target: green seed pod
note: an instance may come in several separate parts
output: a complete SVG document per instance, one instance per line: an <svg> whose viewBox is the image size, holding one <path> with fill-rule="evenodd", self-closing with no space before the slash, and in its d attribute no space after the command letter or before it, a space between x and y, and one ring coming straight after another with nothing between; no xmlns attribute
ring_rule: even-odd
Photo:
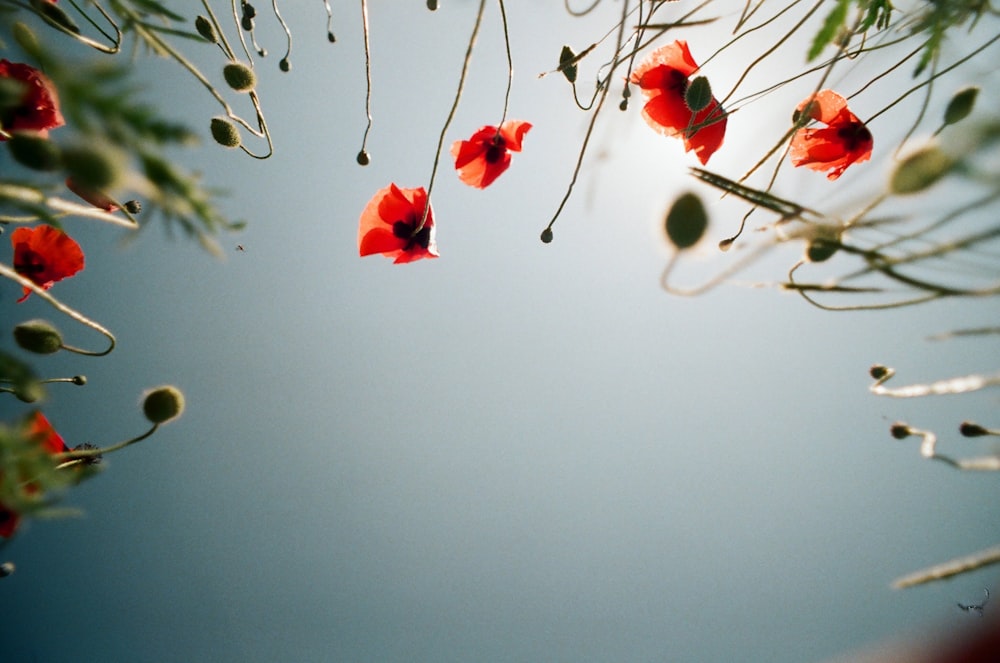
<svg viewBox="0 0 1000 663"><path fill-rule="evenodd" d="M211 43L218 43L218 36L213 24L208 19L200 15L195 18L195 27L198 33L207 41Z"/></svg>
<svg viewBox="0 0 1000 663"><path fill-rule="evenodd" d="M46 355L55 353L63 347L63 343L61 335L55 327L43 320L35 319L16 325L13 333L16 343L23 349L38 354Z"/></svg>
<svg viewBox="0 0 1000 663"><path fill-rule="evenodd" d="M124 156L119 154L109 146L92 141L63 148L62 161L68 175L78 185L84 189L102 191L110 190L114 188L121 176Z"/></svg>
<svg viewBox="0 0 1000 663"><path fill-rule="evenodd" d="M44 171L50 171L58 169L61 164L61 154L57 145L52 141L36 132L23 131L14 133L8 144L12 157L22 165L33 170Z"/></svg>
<svg viewBox="0 0 1000 663"><path fill-rule="evenodd" d="M62 9L57 5L45 0L31 0L32 8L36 10L45 20L55 25L75 34L79 34L80 30L78 26L72 18Z"/></svg>
<svg viewBox="0 0 1000 663"><path fill-rule="evenodd" d="M669 241L679 250L684 250L691 247L699 241L707 228L708 218L704 207L699 197L695 193L687 192L675 200L668 211L665 221L665 230Z"/></svg>
<svg viewBox="0 0 1000 663"><path fill-rule="evenodd" d="M934 145L923 149L908 156L900 162L891 177L890 182L890 191L895 194L902 195L917 193L930 187L945 175L954 166L954 161L940 149Z"/></svg>
<svg viewBox="0 0 1000 663"><path fill-rule="evenodd" d="M238 130L234 124L227 119L222 117L216 117L211 119L210 127L211 133L215 141L221 145L228 148L237 148L241 143L241 138Z"/></svg>
<svg viewBox="0 0 1000 663"><path fill-rule="evenodd" d="M959 428L960 434L966 437L976 437L988 435L991 433L985 428L972 422L965 421L960 424Z"/></svg>
<svg viewBox="0 0 1000 663"><path fill-rule="evenodd" d="M37 60L42 53L41 47L36 35L27 25L19 21L14 23L13 28L13 33L15 40L25 52Z"/></svg>
<svg viewBox="0 0 1000 663"><path fill-rule="evenodd" d="M551 243L553 239L553 232L551 228L547 228L542 231L540 237L541 241L546 244Z"/></svg>
<svg viewBox="0 0 1000 663"><path fill-rule="evenodd" d="M577 66L575 62L576 55L572 49L568 46L564 45L561 51L559 60L560 64L560 68L567 80L571 83L575 83L577 78L578 70Z"/></svg>
<svg viewBox="0 0 1000 663"><path fill-rule="evenodd" d="M181 391L174 386L166 385L152 390L145 395L143 403L143 412L147 419L155 424L165 423L180 416L183 412L185 404L184 397Z"/></svg>
<svg viewBox="0 0 1000 663"><path fill-rule="evenodd" d="M248 66L240 62L234 62L226 65L223 70L224 77L228 85L234 90L238 92L246 92L252 90L256 85L256 76L253 70Z"/></svg>
<svg viewBox="0 0 1000 663"><path fill-rule="evenodd" d="M697 76L689 82L685 91L685 103L691 111L696 112L703 110L711 103L712 95L710 84L707 78L703 76Z"/></svg>
<svg viewBox="0 0 1000 663"><path fill-rule="evenodd" d="M946 108L944 116L944 124L949 125L957 123L969 115L973 110L980 88L976 86L970 86L961 90L954 95Z"/></svg>
<svg viewBox="0 0 1000 663"><path fill-rule="evenodd" d="M370 154L366 150L362 149L356 156L356 162L362 166L366 166L370 164Z"/></svg>
<svg viewBox="0 0 1000 663"><path fill-rule="evenodd" d="M823 262L833 256L839 248L839 243L833 240L822 238L816 238L809 242L806 251L806 257L808 261L814 263Z"/></svg>

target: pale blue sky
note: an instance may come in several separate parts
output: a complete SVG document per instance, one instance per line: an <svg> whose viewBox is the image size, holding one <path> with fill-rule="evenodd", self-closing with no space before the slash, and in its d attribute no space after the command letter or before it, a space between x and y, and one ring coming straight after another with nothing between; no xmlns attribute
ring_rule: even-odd
<svg viewBox="0 0 1000 663"><path fill-rule="evenodd" d="M887 428L896 418L941 431L950 445L986 450L950 436L962 418L995 423L996 394L917 402L882 401L868 393L867 367L876 362L896 366L905 380L928 380L990 367L996 341L926 342L929 333L995 324L996 302L949 301L893 312L831 314L777 291L728 285L695 300L670 297L657 284L668 253L654 232L670 199L693 184L683 173L696 159L647 129L635 105L626 115L610 108L594 137L594 151L547 247L536 239L563 194L586 123L557 75L538 79L566 42L581 48L605 32L618 5L586 19L569 19L559 7L508 6L517 75L509 115L535 124L509 171L485 192L466 188L445 164L433 191L441 259L397 266L379 257L357 258L357 217L372 194L389 183L425 187L438 134L451 102L474 6L448 2L435 14L418 2L371 8L375 120L368 169L353 164L365 124L359 10L335 5L337 44L326 43L323 8L281 7L295 34L291 74L278 73L279 35L262 16L263 39L272 55L260 64L261 95L278 151L263 164L209 145L186 158L211 182L232 190L224 209L250 223L244 234L224 237L225 263L154 226L124 250L118 233L71 221L88 259L86 271L53 290L119 334L119 349L103 360L57 355L37 363L48 374L87 374L88 388L56 388L46 413L69 443L118 441L143 429L138 395L145 387L172 382L187 393L188 412L150 439L106 460L107 472L68 495L85 519L34 523L2 551L19 569L0 589L0 640L12 661L819 661L902 632L967 623L953 603L978 599L994 572L898 593L888 583L903 573L996 543L996 477L966 476L918 458L917 442L891 440ZM505 72L496 8L489 9L462 103L445 145L499 119ZM732 116L725 145L709 165L734 177L758 154L760 133L788 121L765 101ZM199 128L218 112L202 92L168 63L147 67L150 95ZM795 173L779 192L834 207L845 202L818 173ZM779 281L802 249L797 246L758 265L755 278ZM887 172L884 153L852 174L856 192L878 184ZM716 240L737 225L740 205L711 203ZM694 280L719 270L725 259L707 245L688 267ZM35 298L0 309L4 320L53 315ZM687 36L698 59L721 37L704 30ZM740 71L722 58L709 75L731 86ZM789 89L776 97L794 105L804 95ZM221 63L206 46L197 62Z"/></svg>

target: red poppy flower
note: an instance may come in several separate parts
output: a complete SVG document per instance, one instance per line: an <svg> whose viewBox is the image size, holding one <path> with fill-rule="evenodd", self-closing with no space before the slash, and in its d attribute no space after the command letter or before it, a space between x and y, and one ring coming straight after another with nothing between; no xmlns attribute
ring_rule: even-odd
<svg viewBox="0 0 1000 663"><path fill-rule="evenodd" d="M724 111L714 96L706 107L695 113L686 105L685 96L689 78L698 68L684 40L678 40L654 51L631 73L630 82L639 86L648 100L643 108L642 114L647 123L655 130L664 135L683 138L685 151L689 152L693 150L701 163L706 164L711 156L723 143L727 121Z"/></svg>
<svg viewBox="0 0 1000 663"><path fill-rule="evenodd" d="M54 86L47 76L29 65L9 62L5 59L0 59L0 78L10 78L24 83L25 91L16 106L0 108L0 129L6 132L18 130L32 130L47 136L47 130L61 126L65 123L59 108L58 97ZM6 141L7 137L0 133L0 141Z"/></svg>
<svg viewBox="0 0 1000 663"><path fill-rule="evenodd" d="M477 188L486 188L509 167L511 159L510 151L520 152L522 137L533 127L529 122L511 120L503 123L499 129L494 126L484 126L474 133L470 139L465 141L456 141L450 151L455 160L455 167L462 182Z"/></svg>
<svg viewBox="0 0 1000 663"><path fill-rule="evenodd" d="M863 122L848 109L846 100L834 91L826 89L817 93L815 97L804 100L796 110L801 113L812 102L808 112L811 118L828 125L824 128L801 128L793 136L790 149L790 159L795 166L803 166L818 171L828 171L827 178L834 181L853 163L867 161L871 156L873 145L873 137Z"/></svg>
<svg viewBox="0 0 1000 663"><path fill-rule="evenodd" d="M37 411L32 415L30 415L26 424L26 434L38 440L40 447L48 453L53 455L68 451L69 449L62 437L58 434L44 415ZM9 538L16 532L21 520L21 515L6 505L0 503L0 538ZM27 494L37 493L39 488L36 484L28 483L22 487Z"/></svg>
<svg viewBox="0 0 1000 663"><path fill-rule="evenodd" d="M19 525L21 519L19 514L1 503L0 504L0 538L11 538Z"/></svg>
<svg viewBox="0 0 1000 663"><path fill-rule="evenodd" d="M14 250L14 270L45 289L50 288L55 282L71 276L84 268L84 255L79 245L63 231L48 225L43 224L33 228L17 228L10 234ZM31 294L31 290L25 286L23 297L17 301L22 302Z"/></svg>
<svg viewBox="0 0 1000 663"><path fill-rule="evenodd" d="M358 239L360 256L380 254L394 259L394 263L405 263L424 258L438 258L432 208L428 208L427 193L423 187L412 189L402 189L393 184L377 192L364 209L360 218ZM428 211L424 226L417 231L426 207Z"/></svg>

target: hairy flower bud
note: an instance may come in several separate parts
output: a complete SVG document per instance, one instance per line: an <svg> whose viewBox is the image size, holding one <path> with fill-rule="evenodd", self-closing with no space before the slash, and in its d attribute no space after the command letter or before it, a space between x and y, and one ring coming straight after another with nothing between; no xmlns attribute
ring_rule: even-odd
<svg viewBox="0 0 1000 663"><path fill-rule="evenodd" d="M684 100L689 110L696 112L700 111L707 107L712 101L712 92L710 84L707 78L703 76L697 76L689 81L684 94Z"/></svg>
<svg viewBox="0 0 1000 663"><path fill-rule="evenodd" d="M44 171L56 170L61 164L61 154L57 145L38 132L21 131L14 132L8 144L12 157L22 165L33 170Z"/></svg>
<svg viewBox="0 0 1000 663"><path fill-rule="evenodd" d="M35 319L17 325L14 329L13 335L18 346L25 350L38 354L53 354L62 348L63 344L61 335L56 328L46 321Z"/></svg>
<svg viewBox="0 0 1000 663"><path fill-rule="evenodd" d="M957 123L969 115L973 110L980 88L976 86L970 86L961 90L954 95L946 108L944 116L944 124L949 125Z"/></svg>
<svg viewBox="0 0 1000 663"><path fill-rule="evenodd" d="M180 416L183 412L185 404L183 393L175 387L170 385L165 385L152 390L145 395L143 403L143 412L147 419L155 424L165 423Z"/></svg>
<svg viewBox="0 0 1000 663"><path fill-rule="evenodd" d="M241 138L238 130L234 124L224 117L216 117L211 119L210 128L213 139L222 146L229 148L237 148L241 143Z"/></svg>
<svg viewBox="0 0 1000 663"><path fill-rule="evenodd" d="M894 194L901 195L913 194L927 189L949 172L955 162L939 148L935 146L931 146L922 149L901 160L890 179L890 189Z"/></svg>
<svg viewBox="0 0 1000 663"><path fill-rule="evenodd" d="M218 43L218 36L213 25L206 17L200 15L195 18L195 27L197 32L207 41L211 43Z"/></svg>
<svg viewBox="0 0 1000 663"><path fill-rule="evenodd" d="M223 75L228 85L234 90L238 92L247 92L253 89L256 85L256 76L253 70L245 64L240 62L233 62L226 65L223 69Z"/></svg>
<svg viewBox="0 0 1000 663"><path fill-rule="evenodd" d="M701 200L696 194L689 192L678 197L668 211L665 221L665 231L670 242L680 251L691 247L699 241L707 228L708 218Z"/></svg>
<svg viewBox="0 0 1000 663"><path fill-rule="evenodd" d="M79 34L80 30L78 26L72 18L61 8L52 2L45 0L31 0L32 7L48 22L75 34Z"/></svg>

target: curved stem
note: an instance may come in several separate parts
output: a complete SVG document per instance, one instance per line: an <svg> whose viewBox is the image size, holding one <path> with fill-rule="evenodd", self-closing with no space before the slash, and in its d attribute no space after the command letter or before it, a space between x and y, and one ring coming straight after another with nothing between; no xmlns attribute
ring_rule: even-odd
<svg viewBox="0 0 1000 663"><path fill-rule="evenodd" d="M0 276L4 276L29 289L35 294L43 299L59 311L76 321L104 335L109 341L109 347L102 352L87 351L74 348L75 352L92 356L103 356L108 354L114 349L116 342L114 335L104 327L64 304L52 296L44 289L0 262Z"/></svg>
<svg viewBox="0 0 1000 663"><path fill-rule="evenodd" d="M68 466L70 463L77 464L73 461L77 461L96 458L117 451L147 438L151 436L158 428L160 424L155 424L145 433L139 436L108 447L93 449L81 449L64 452L53 455L53 459L58 463L57 468Z"/></svg>

